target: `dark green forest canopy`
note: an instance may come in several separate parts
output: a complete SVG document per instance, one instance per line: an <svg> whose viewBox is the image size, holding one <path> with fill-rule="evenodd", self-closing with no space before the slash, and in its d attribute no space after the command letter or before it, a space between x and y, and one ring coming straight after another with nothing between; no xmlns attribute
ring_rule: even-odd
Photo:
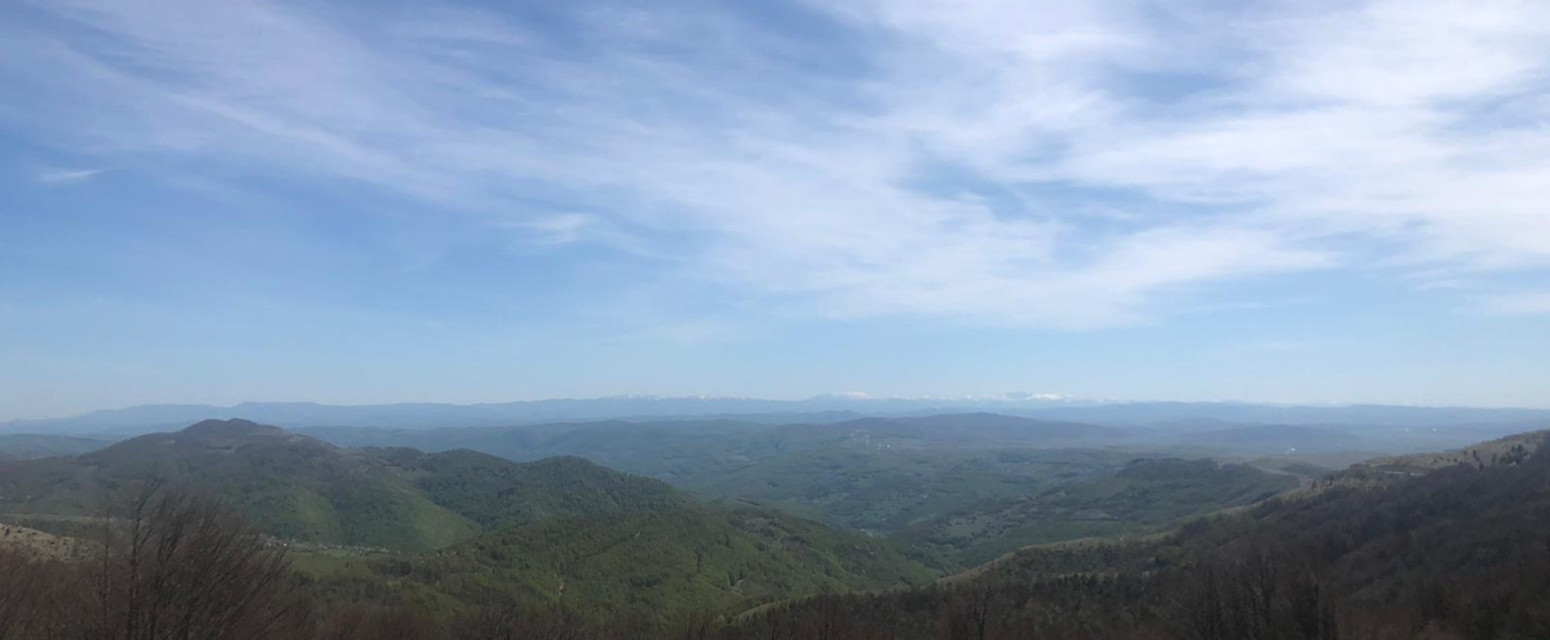
<svg viewBox="0 0 1550 640"><path fill-rule="evenodd" d="M947 568L930 557L914 557L891 542L838 531L820 523L775 512L711 507L659 480L617 472L573 456L518 463L465 449L430 453L404 448L342 449L305 436L243 421L206 421L175 433L142 436L81 457L8 463L0 469L0 519L89 536L105 497L153 479L218 498L263 532L290 543L298 568L321 592L348 599L364 592L442 612L466 611L471 603L494 597L527 602L572 603L598 612L636 611L650 618L692 610L728 611L761 602L827 590L878 589L925 583Z"/></svg>
<svg viewBox="0 0 1550 640"><path fill-rule="evenodd" d="M1253 504L1298 486L1298 478L1288 474L1267 472L1248 465L1216 463L1210 460L1138 459L1110 475L1047 489L1038 493L986 503L944 515L909 528L905 537L943 552L969 567L1026 546L1089 537L1135 533L1166 526L1182 518Z"/></svg>
<svg viewBox="0 0 1550 640"><path fill-rule="evenodd" d="M565 604L595 619L626 615L660 621L693 613L731 614L765 602L822 592L878 590L925 584L941 574L941 570L886 541L838 531L815 522L768 511L691 508L677 511L548 520L491 533L428 556L303 557L300 565L316 589L329 594L371 593L373 597L408 603L442 614L466 612L474 605L495 600Z"/></svg>
<svg viewBox="0 0 1550 640"><path fill-rule="evenodd" d="M0 434L0 460L17 459L33 459L57 456L66 456L77 455L100 449L111 444L108 440L48 434L20 434Z"/></svg>
<svg viewBox="0 0 1550 640"><path fill-rule="evenodd" d="M0 467L0 513L31 516L93 516L105 496L131 482L155 479L218 496L242 516L271 536L308 543L428 551L476 536L484 529L524 523L547 517L581 516L681 508L694 500L660 481L620 473L574 458L521 464L464 450L427 454L410 450L349 450L276 428L235 420L202 422L179 432L137 437L79 457L16 462Z"/></svg>

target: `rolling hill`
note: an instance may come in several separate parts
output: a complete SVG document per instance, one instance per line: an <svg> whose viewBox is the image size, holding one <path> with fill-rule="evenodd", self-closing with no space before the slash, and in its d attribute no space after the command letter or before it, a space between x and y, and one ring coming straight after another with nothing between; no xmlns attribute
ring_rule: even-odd
<svg viewBox="0 0 1550 640"><path fill-rule="evenodd" d="M1342 476L1368 476L1376 467L1360 466L1330 475L1321 490L1289 493L1246 510L1188 522L1167 535L1142 541L1095 546L1061 545L1027 549L987 568L991 579L1021 580L1033 575L1093 571L1151 572L1198 563L1264 543L1313 558L1341 589L1361 598L1386 598L1402 591L1412 594L1426 583L1479 577L1493 571L1515 573L1514 561L1550 567L1550 551L1543 533L1550 528L1550 455L1544 447L1547 432L1535 432L1465 449L1537 444L1481 464L1465 453L1465 461L1401 473L1381 473L1382 482L1344 482ZM1550 593L1550 586L1540 573L1532 578ZM1429 461L1442 455L1418 457Z"/></svg>
<svg viewBox="0 0 1550 640"><path fill-rule="evenodd" d="M778 637L885 638L1158 638L1318 640L1389 638L1455 640L1550 638L1550 488L1550 458L1543 446L1518 450L1509 455L1437 465L1412 472L1386 474L1384 483L1334 484L1324 490L1292 494L1246 509L1195 520L1168 533L1127 540L1097 540L1033 547L933 587L864 595L827 595L784 604L742 618L714 638Z"/></svg>
<svg viewBox="0 0 1550 640"><path fill-rule="evenodd" d="M656 620L673 612L730 611L762 602L831 590L878 589L926 583L944 569L892 542L839 531L818 522L758 508L712 508L658 480L620 473L577 457L554 457L522 463L464 449L431 453L405 448L345 449L275 427L239 420L207 420L175 432L143 435L82 456L0 463L0 528L27 533L27 540L63 540L15 524L90 537L103 500L139 482L157 480L219 498L263 532L288 542L308 587L333 600L389 599L429 610L457 613L489 600L574 606L602 615L630 613Z"/></svg>
<svg viewBox="0 0 1550 640"><path fill-rule="evenodd" d="M844 527L876 533L892 533L912 523L945 513L968 503L1017 495L1117 469L1130 455L1107 451L1060 449L1078 445L1097 447L1122 441L1129 432L1100 426L979 413L892 418L869 418L828 423L769 425L724 420L645 422L556 423L498 428L444 429L429 431L322 428L304 431L344 446L390 445L430 450L461 447L521 461L548 456L581 456L609 467L658 478L707 496L761 501Z"/></svg>
<svg viewBox="0 0 1550 640"><path fill-rule="evenodd" d="M1220 464L1211 460L1137 459L1111 475L1051 488L1029 495L973 506L913 527L904 535L950 554L966 567L984 563L1002 554L1030 545L1094 536L1104 536L1138 532L1188 517L1258 502L1299 485L1296 476L1267 472L1247 465Z"/></svg>
<svg viewBox="0 0 1550 640"><path fill-rule="evenodd" d="M432 610L452 613L482 602L509 600L566 605L600 619L629 615L661 621L680 614L736 612L766 601L829 591L873 590L925 584L941 573L886 541L840 532L810 520L759 510L690 508L672 511L546 520L487 534L432 555L413 557L302 558L301 563L324 593L368 594L379 598L384 584L392 584L393 596Z"/></svg>
<svg viewBox="0 0 1550 640"><path fill-rule="evenodd" d="M915 417L867 418L834 423L784 425L768 430L768 436L772 441L792 444L854 442L876 447L916 448L939 447L962 449L1014 447L1037 447L1044 448L1082 446L1118 441L1130 434L1126 430L1086 423L1041 420L989 413L963 413Z"/></svg>
<svg viewBox="0 0 1550 640"><path fill-rule="evenodd" d="M1550 440L1550 429L1513 435L1449 451L1383 457L1370 460L1361 465L1361 469L1384 473L1421 474L1458 465L1477 466L1493 466L1520 462Z"/></svg>
<svg viewBox="0 0 1550 640"><path fill-rule="evenodd" d="M401 470L432 502L467 517L487 530L526 524L546 519L668 511L686 508L694 504L693 499L660 481L620 473L578 457L553 457L527 463L514 463L498 457L466 450L426 453L411 449L368 450L364 451Z"/></svg>
<svg viewBox="0 0 1550 640"><path fill-rule="evenodd" d="M1096 450L954 450L882 447L858 440L815 450L806 450L754 463L716 477L695 478L685 486L703 492L765 502L853 529L879 534L896 533L911 525L983 501L1010 498L1109 473L1123 465L1129 454Z"/></svg>
<svg viewBox="0 0 1550 640"><path fill-rule="evenodd" d="M431 637L488 622L547 620L552 637L686 637L710 638L1157 637L1326 639L1348 637L1502 638L1544 638L1550 557L1545 545L1550 489L1541 432L1444 453L1383 459L1327 475L1306 490L1282 492L1316 469L1285 460L1255 462L1280 473L1249 465L1166 458L1112 459L1119 451L909 446L910 431L880 432L777 429L769 457L725 474L729 490L780 489L785 507L880 503L902 485L951 495L958 481L977 492L1001 474L1015 494L914 523L903 536L875 537L839 531L813 520L761 509L707 506L659 481L622 474L572 456L519 463L463 449L431 453L402 448L344 449L284 430L240 421L206 421L178 432L138 438L78 457L0 463L0 519L14 524L16 515L89 518L88 498L142 478L160 477L222 496L270 532L296 529L396 537L397 549L339 548L325 535L291 548L294 589L329 613L321 628L372 619L383 632L353 637ZM73 542L14 527L18 549L71 549ZM982 568L932 583L945 569L1023 546ZM1039 466L1053 481L1024 492L1021 483ZM327 502L327 510L297 511L298 495ZM1083 534L1145 533L1024 546ZM31 553L42 562L71 562L69 553ZM1060 478L1058 464L1091 466ZM779 442L827 445L783 451Z"/></svg>
<svg viewBox="0 0 1550 640"><path fill-rule="evenodd" d="M0 460L11 459L33 459L57 456L71 456L91 452L108 446L111 441L49 434L21 434L0 434Z"/></svg>
<svg viewBox="0 0 1550 640"><path fill-rule="evenodd" d="M1383 446L1338 429L1296 425L1236 425L1231 427L1184 433L1176 437L1180 444L1197 447L1208 447L1248 453L1263 453L1270 454L1356 452L1377 450Z"/></svg>
<svg viewBox="0 0 1550 640"><path fill-rule="evenodd" d="M669 480L691 482L696 476L711 476L765 460L800 452L841 447L851 448L938 449L1064 448L1112 444L1128 435L1128 431L1090 424L1046 421L992 414L975 413L896 418L867 418L834 422L771 425L731 420L621 421L550 423L517 426L420 430L325 427L303 429L298 431L344 447L401 446L430 451L464 448L520 461L567 454L584 457L609 467Z"/></svg>
<svg viewBox="0 0 1550 640"><path fill-rule="evenodd" d="M177 432L140 436L79 457L0 463L0 514L40 525L52 518L98 515L104 498L132 482L154 479L216 495L263 531L280 538L322 544L425 550L440 548L479 534L486 527L529 522L540 517L577 516L682 507L690 499L659 481L618 473L578 460L543 461L524 465L477 453L457 451L434 454L389 450L347 450L275 427L239 420L206 420ZM501 496L501 500L469 499L475 492Z"/></svg>

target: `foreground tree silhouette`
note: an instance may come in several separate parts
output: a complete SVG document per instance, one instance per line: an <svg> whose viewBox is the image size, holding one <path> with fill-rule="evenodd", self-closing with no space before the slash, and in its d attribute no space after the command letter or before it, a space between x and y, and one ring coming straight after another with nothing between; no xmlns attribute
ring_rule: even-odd
<svg viewBox="0 0 1550 640"><path fill-rule="evenodd" d="M94 579L99 619L95 637L126 640L255 639L279 637L296 621L300 603L287 593L288 562L283 550L266 544L261 535L216 503L155 485L145 486L132 495L121 518L106 521Z"/></svg>
<svg viewBox="0 0 1550 640"><path fill-rule="evenodd" d="M1334 605L1328 587L1321 583L1308 563L1292 559L1293 553L1284 548L1257 547L1241 558L1218 561L1197 569L1194 578L1181 589L1183 601L1177 604L1183 622L1179 636L1187 640L1335 640L1339 637Z"/></svg>
<svg viewBox="0 0 1550 640"><path fill-rule="evenodd" d="M88 637L123 640L188 640L192 639L259 640L286 636L298 623L301 602L287 594L288 563L283 549L266 544L262 536L217 503L151 483L135 489L123 503L120 514L104 519L97 548L81 577L90 599L91 616L80 621Z"/></svg>
<svg viewBox="0 0 1550 640"><path fill-rule="evenodd" d="M62 561L38 559L16 549L0 549L0 639L54 640L81 637L79 625L71 621L88 605L77 566Z"/></svg>
<svg viewBox="0 0 1550 640"><path fill-rule="evenodd" d="M265 543L262 536L216 503L154 484L134 487L115 512L101 520L98 536L79 557L63 560L34 557L24 549L0 552L0 639L35 640L263 640L295 637L304 622L303 601L288 593L288 565L284 550Z"/></svg>

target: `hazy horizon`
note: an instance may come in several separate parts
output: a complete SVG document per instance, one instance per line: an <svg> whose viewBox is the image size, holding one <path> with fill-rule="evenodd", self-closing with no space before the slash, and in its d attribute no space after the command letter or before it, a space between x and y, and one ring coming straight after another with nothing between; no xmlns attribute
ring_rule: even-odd
<svg viewBox="0 0 1550 640"><path fill-rule="evenodd" d="M311 404L345 407L427 404L434 405L467 406L556 401L595 401L633 398L675 400L741 400L775 402L799 402L830 398L844 398L857 401L930 401L1031 402L1112 405L1161 403L1200 404L1234 404L1287 407L1332 407L1381 406L1446 409L1505 409L1550 410L1550 403L1480 404L1371 399L1362 398L1336 399L1287 400L1200 396L1168 397L1129 397L1077 395L1064 393L1020 392L887 394L861 391L821 391L809 394L774 395L751 393L706 394L702 393L613 393L601 395L515 396L451 399L415 397L402 398L322 399L315 397L247 398L212 397L208 398L178 397L96 405L81 405L48 413L14 414L0 413L0 422L42 420L72 417L90 413L153 406L208 406L229 408L246 404Z"/></svg>
<svg viewBox="0 0 1550 640"><path fill-rule="evenodd" d="M1329 409L1385 408L1448 411L1550 411L1550 406L1404 404L1373 402L1261 402L1230 399L1154 399L1096 398L1021 392L969 395L874 395L861 392L839 392L797 397L768 397L733 395L676 395L622 394L609 396L524 398L467 402L446 402L431 400L407 400L377 403L324 402L312 400L247 400L223 403L189 402L153 403L100 407L63 414L0 417L0 424L34 422L75 418L94 414L154 408L208 407L214 409L272 406L313 406L342 409L403 406L437 406L459 408L489 406L553 403L664 402L749 403L757 406L745 409L715 409L702 412L647 414L631 416L577 414L573 419L646 418L670 416L748 415L762 413L795 415L822 411L852 411L859 415L894 415L900 410L911 412L929 411L942 413L1007 411L1014 414L1045 409L1141 406L1150 405L1216 405L1286 409Z"/></svg>
<svg viewBox="0 0 1550 640"><path fill-rule="evenodd" d="M870 0L856 3L498 3L96 2L61 0L0 6L0 350L0 417L30 418L152 403L230 404L262 397L357 405L419 400L458 403L636 394L798 398L855 389L881 396L985 395L1023 388L1097 399L1550 408L1550 2L1148 3Z"/></svg>

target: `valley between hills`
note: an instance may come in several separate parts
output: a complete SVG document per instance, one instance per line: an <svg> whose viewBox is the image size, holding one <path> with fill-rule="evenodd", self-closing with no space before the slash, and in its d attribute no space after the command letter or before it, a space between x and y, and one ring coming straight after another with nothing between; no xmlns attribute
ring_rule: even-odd
<svg viewBox="0 0 1550 640"><path fill-rule="evenodd" d="M977 413L773 425L732 420L611 421L427 430L267 426L241 419L207 420L179 429L119 440L38 435L0 436L0 553L19 566L73 566L102 553L134 495L174 493L230 513L284 561L279 580L305 596L308 613L294 624L311 634L353 615L362 639L394 615L445 636L498 608L585 637L671 637L695 626L704 637L807 637L814 625L831 625L829 637L939 637L956 616L977 615L982 637L1044 637L1029 629L1063 630L1084 637L1176 637L1201 580L1247 580L1231 571L1256 571L1286 598L1314 585L1342 604L1278 602L1262 615L1308 616L1348 630L1416 602L1468 598L1438 585L1518 572L1544 558L1528 524L1550 524L1539 431L1439 452L1368 456L1323 430L1229 427L1216 438ZM1415 624L1453 627L1465 609L1420 612ZM1487 557L1458 546L1477 537L1496 545ZM1467 529L1473 517L1501 524L1487 532Z"/></svg>

